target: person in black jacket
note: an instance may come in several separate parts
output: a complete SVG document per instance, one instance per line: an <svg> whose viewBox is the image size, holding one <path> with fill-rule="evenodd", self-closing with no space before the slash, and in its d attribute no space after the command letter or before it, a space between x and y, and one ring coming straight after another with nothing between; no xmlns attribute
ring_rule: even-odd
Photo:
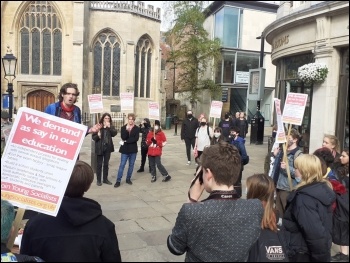
<svg viewBox="0 0 350 263"><path fill-rule="evenodd" d="M120 186L123 175L124 169L127 161L129 161L129 165L127 173L126 182L127 184L132 185L131 177L133 172L135 162L138 150L137 142L139 139L139 135L140 131L139 127L135 125L135 114L129 112L128 117L128 123L121 127L121 136L120 147L119 151L121 154L121 158L117 176L117 180L114 186L116 188Z"/></svg>
<svg viewBox="0 0 350 263"><path fill-rule="evenodd" d="M94 200L83 197L84 193L88 191L94 178L94 173L90 165L82 161L77 161L74 168L64 195L60 208L56 217L44 214L39 214L28 221L24 229L20 251L25 254L36 255L46 261L55 262L121 262L121 257L114 223L103 215L100 204Z"/></svg>
<svg viewBox="0 0 350 263"><path fill-rule="evenodd" d="M137 169L137 173L144 172L144 167L146 162L148 150L148 146L146 140L146 139L151 127L150 121L148 118L144 118L142 122L139 126L140 130L141 135L142 133L141 148L141 165L139 169L138 171ZM151 168L149 164L149 171L151 174Z"/></svg>
<svg viewBox="0 0 350 263"><path fill-rule="evenodd" d="M12 231L14 231L13 224L15 217L15 210L13 205L9 201L1 199L1 262L45 262L41 258L34 256L30 256L16 253L12 253L10 249L7 248L7 243Z"/></svg>
<svg viewBox="0 0 350 263"><path fill-rule="evenodd" d="M321 162L319 158L314 155L304 154L296 158L294 163L295 169L295 177L300 178L300 182L296 187L289 195L287 199L287 204L282 223L288 237L287 244L288 255L291 262L330 262L331 258L332 234L332 206L335 200L335 194L329 181L323 177Z"/></svg>
<svg viewBox="0 0 350 263"><path fill-rule="evenodd" d="M181 134L181 141L185 141L186 147L186 151L188 162L187 160L187 165L191 165L191 145L193 150L194 149L196 138L195 136L197 128L199 127L199 124L198 119L195 118L191 110L189 110L186 117L183 121L182 123Z"/></svg>
<svg viewBox="0 0 350 263"><path fill-rule="evenodd" d="M112 119L110 113L104 113L101 118L99 122L102 128L96 133L92 133L92 138L95 142L95 151L97 158L97 167L96 171L97 181L97 185L100 186L102 185L101 180L102 168L103 164L103 183L110 185L113 183L108 180L109 161L112 152L114 152L114 146L112 138L117 135L117 130L112 124Z"/></svg>

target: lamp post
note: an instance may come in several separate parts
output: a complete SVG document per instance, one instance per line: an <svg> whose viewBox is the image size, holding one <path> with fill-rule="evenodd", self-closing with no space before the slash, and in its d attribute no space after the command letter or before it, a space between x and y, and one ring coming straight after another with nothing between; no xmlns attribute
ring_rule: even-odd
<svg viewBox="0 0 350 263"><path fill-rule="evenodd" d="M7 47L7 54L2 58L2 62L5 74L4 78L8 81L8 89L5 91L8 92L9 98L9 120L12 121L13 101L13 93L14 91L13 86L13 82L12 82L16 77L15 72L16 74L16 69L17 59L12 53L8 45Z"/></svg>
<svg viewBox="0 0 350 263"><path fill-rule="evenodd" d="M263 33L261 33L261 36L256 37L256 39L260 39L261 41L260 56L259 67L261 68L263 67L264 55L264 41L265 39ZM258 100L257 103L257 109L259 112L260 108L260 100Z"/></svg>

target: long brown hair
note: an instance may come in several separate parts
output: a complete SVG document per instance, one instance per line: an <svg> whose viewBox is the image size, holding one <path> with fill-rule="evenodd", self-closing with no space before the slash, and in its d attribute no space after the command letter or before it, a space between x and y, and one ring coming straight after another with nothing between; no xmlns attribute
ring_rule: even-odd
<svg viewBox="0 0 350 263"><path fill-rule="evenodd" d="M274 208L274 194L275 188L273 180L265 174L255 174L247 178L246 182L247 190L247 199L258 199L261 201L264 208L264 212L261 224L261 229L269 229L276 232L277 228L276 216Z"/></svg>

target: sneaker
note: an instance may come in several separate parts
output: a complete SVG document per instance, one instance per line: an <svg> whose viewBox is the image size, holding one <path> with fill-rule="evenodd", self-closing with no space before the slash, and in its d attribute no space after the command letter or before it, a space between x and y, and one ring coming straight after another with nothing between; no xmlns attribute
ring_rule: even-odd
<svg viewBox="0 0 350 263"><path fill-rule="evenodd" d="M98 181L97 182L97 186L102 186L102 183Z"/></svg>
<svg viewBox="0 0 350 263"><path fill-rule="evenodd" d="M153 183L154 182L157 180L156 177L157 176L152 176L151 182Z"/></svg>
<svg viewBox="0 0 350 263"><path fill-rule="evenodd" d="M127 179L126 182L127 184L132 185L133 184L131 180L129 179Z"/></svg>
<svg viewBox="0 0 350 263"><path fill-rule="evenodd" d="M331 257L331 262L349 262L349 256L344 254L340 252L338 252L338 253Z"/></svg>
<svg viewBox="0 0 350 263"><path fill-rule="evenodd" d="M120 186L120 182L116 182L114 186L114 188L116 188Z"/></svg>
<svg viewBox="0 0 350 263"><path fill-rule="evenodd" d="M104 184L112 185L112 181L111 183L108 179L104 180L103 181Z"/></svg>
<svg viewBox="0 0 350 263"><path fill-rule="evenodd" d="M189 161L188 160L187 165L190 165L191 163L191 161Z"/></svg>
<svg viewBox="0 0 350 263"><path fill-rule="evenodd" d="M162 182L166 182L170 180L171 180L171 176L169 175L168 175L164 177L162 181Z"/></svg>

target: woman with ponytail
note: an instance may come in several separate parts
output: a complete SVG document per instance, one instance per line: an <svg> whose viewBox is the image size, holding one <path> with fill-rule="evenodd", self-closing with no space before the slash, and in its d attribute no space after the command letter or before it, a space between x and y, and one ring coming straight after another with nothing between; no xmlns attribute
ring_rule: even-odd
<svg viewBox="0 0 350 263"><path fill-rule="evenodd" d="M261 233L258 240L256 242L252 247L249 254L248 262L267 262L271 261L288 262L288 258L286 252L283 232L280 231L277 225L278 220L277 219L276 212L274 208L274 197L275 187L272 178L264 174L255 174L247 178L246 182L247 190L247 199L259 199L262 203L264 211L263 217L261 223Z"/></svg>

